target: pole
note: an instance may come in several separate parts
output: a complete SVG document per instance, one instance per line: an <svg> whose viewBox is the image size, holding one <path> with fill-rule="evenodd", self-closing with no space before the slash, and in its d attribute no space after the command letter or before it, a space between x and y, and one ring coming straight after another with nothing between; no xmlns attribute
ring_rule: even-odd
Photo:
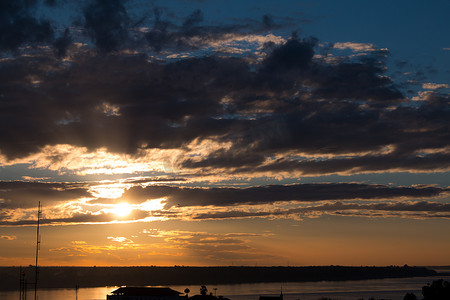
<svg viewBox="0 0 450 300"><path fill-rule="evenodd" d="M38 300L37 295L38 277L39 272L38 269L38 260L40 245L40 234L39 229L41 213L42 214L40 200L38 203L37 223L36 243L36 247L35 264L35 274L34 293L34 300Z"/></svg>
<svg viewBox="0 0 450 300"><path fill-rule="evenodd" d="M19 270L20 278L20 291L19 300L24 300L24 295L23 297L25 282L25 278L23 270L22 272L22 268L21 266Z"/></svg>

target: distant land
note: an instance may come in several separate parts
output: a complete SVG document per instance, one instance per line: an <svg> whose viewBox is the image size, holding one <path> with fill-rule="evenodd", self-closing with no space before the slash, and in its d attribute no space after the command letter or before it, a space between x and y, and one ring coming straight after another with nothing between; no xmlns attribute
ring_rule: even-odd
<svg viewBox="0 0 450 300"><path fill-rule="evenodd" d="M440 274L446 275L450 276L450 266L427 266L428 269L429 267L429 269L437 271Z"/></svg>
<svg viewBox="0 0 450 300"><path fill-rule="evenodd" d="M152 266L146 267L39 267L39 288L73 288L77 285L81 287L121 286L195 285L248 283L265 282L284 282L329 281L360 280L371 279L433 276L438 275L437 271L424 267L412 267L406 266L370 267L326 266L292 267L241 267L236 266L222 267L189 267L185 266L163 267ZM27 281L31 288L34 281L34 267L0 267L0 290L18 290L20 273L24 272Z"/></svg>

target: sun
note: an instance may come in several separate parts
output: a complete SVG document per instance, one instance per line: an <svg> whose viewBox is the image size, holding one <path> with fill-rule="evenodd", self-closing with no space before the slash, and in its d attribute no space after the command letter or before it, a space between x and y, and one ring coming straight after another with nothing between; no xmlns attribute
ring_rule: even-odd
<svg viewBox="0 0 450 300"><path fill-rule="evenodd" d="M130 214L133 209L133 208L130 204L126 203L121 203L114 205L114 207L112 208L112 212L118 216L120 217L124 217Z"/></svg>

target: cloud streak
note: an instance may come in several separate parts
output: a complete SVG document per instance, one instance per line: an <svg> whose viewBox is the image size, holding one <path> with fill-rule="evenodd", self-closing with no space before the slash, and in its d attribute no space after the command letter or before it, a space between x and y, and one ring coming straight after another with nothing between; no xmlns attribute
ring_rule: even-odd
<svg viewBox="0 0 450 300"><path fill-rule="evenodd" d="M313 217L314 218L326 214L330 215L380 217L398 217L418 219L428 219L435 218L450 219L450 205L437 202L415 201L417 202L388 202L364 204L348 203L339 202L329 203L321 205L287 209L275 209L264 211L255 211L232 209L234 210L205 213L198 213L193 216L193 220L214 220L223 219L252 218L256 217L263 218L277 218L281 217L288 218L296 218L300 219Z"/></svg>
<svg viewBox="0 0 450 300"><path fill-rule="evenodd" d="M112 187L125 189L118 198L101 198L102 192L98 188L94 194L92 187L100 187L95 185L11 182L2 182L2 200L1 204L3 211L0 215L0 226L17 226L36 225L36 205L38 200L42 201L45 212L40 222L44 225L89 224L144 222L159 220L193 220L259 217L270 218L277 217L298 218L302 215L307 216L326 214L339 214L350 210L356 214L368 211L379 211L402 214L406 217L412 213L425 217L439 217L444 218L449 211L449 204L436 202L436 199L443 199L448 196L449 189L432 186L399 187L384 185L352 183L327 183L259 186L243 188L226 187L218 188L202 188L161 185L142 185L139 181L130 186L130 184L122 186L116 184ZM129 215L117 211L126 202ZM105 182L102 188L108 188ZM411 202L415 199L422 200ZM362 201L367 203L357 203Z"/></svg>
<svg viewBox="0 0 450 300"><path fill-rule="evenodd" d="M436 187L392 187L384 185L375 185L351 183L342 183L338 184L326 183L321 184L272 185L243 188L195 188L164 186L132 187L123 194L122 198L134 201L141 202L147 199L166 198L166 209L175 206L179 207L194 206L231 206L241 204L254 204L252 205L289 201L312 202L317 201L340 200L367 200L397 198L404 198L437 197L445 195L449 190Z"/></svg>

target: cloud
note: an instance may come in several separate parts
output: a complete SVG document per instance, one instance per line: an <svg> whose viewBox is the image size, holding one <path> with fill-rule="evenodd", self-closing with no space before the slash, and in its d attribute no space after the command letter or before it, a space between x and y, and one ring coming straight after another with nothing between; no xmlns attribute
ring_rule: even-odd
<svg viewBox="0 0 450 300"><path fill-rule="evenodd" d="M202 257L207 260L216 261L225 261L229 260L238 261L250 261L256 259L254 257L273 258L274 256L252 246L250 242L251 239L270 236L272 234L266 233L261 234L249 233L228 233L224 234L218 233L196 232L186 231L158 231L158 236L164 237L164 244L158 246L163 249L168 248L182 251L189 256ZM155 236L154 231L152 236Z"/></svg>
<svg viewBox="0 0 450 300"><path fill-rule="evenodd" d="M231 260L235 262L243 262L248 263L253 261L260 255L265 258L273 258L274 256L264 252L264 248L253 246L253 241L262 238L266 238L272 234L266 233L246 233L244 232L223 234L219 233L195 232L189 231L171 231L158 230L159 237L142 235L134 237L140 240L139 243L121 243L110 237L106 243L102 240L91 243L74 241L63 246L49 249L53 256L66 258L71 257L88 257L92 259L98 259L105 256L112 256L115 261L134 261L139 264L154 260L159 257L162 265L165 261L165 257L170 256L171 258L178 257L185 259L187 257L197 259L201 258L201 261L222 262Z"/></svg>
<svg viewBox="0 0 450 300"><path fill-rule="evenodd" d="M349 173L405 170L406 171L423 171L427 172L448 170L448 142L436 136L446 135L446 119L448 98L430 94L426 102L416 107L400 106L394 109L381 110L374 107L362 107L355 103L347 103L331 104L327 102L309 103L301 106L298 111L266 117L260 122L256 120L249 121L246 127L239 130L242 134L236 136L232 149L220 149L200 158L187 158L182 165L191 168L230 168L234 173L257 172L291 172L298 169L299 174L314 174ZM433 149L437 150L434 154Z"/></svg>
<svg viewBox="0 0 450 300"><path fill-rule="evenodd" d="M126 243L125 244L133 243L133 241L127 238L123 237L107 237L107 239L113 241L113 242L117 242L122 244Z"/></svg>
<svg viewBox="0 0 450 300"><path fill-rule="evenodd" d="M352 56L330 62L316 56L323 48L316 38L302 38L294 34L289 38L267 34L268 26L275 26L271 17L265 16L262 22L226 26L205 24L202 11L197 10L188 14L178 23L161 9L155 8L151 18L152 26L144 28L148 19L132 20L123 1L90 1L80 12L84 16L83 27L93 41L95 49L88 43L79 49L74 46L79 40L75 30L64 31L54 45L57 56L48 49L29 55L20 55L0 61L1 126L10 130L0 132L0 148L3 166L19 162L32 163L34 167L81 175L96 174L137 174L142 171L199 176L206 174L272 176L286 176L365 173L370 172L443 172L449 170L449 95L427 91L410 101L387 74L386 51L369 51L370 45L353 43L336 44L338 48L346 47L368 51L365 56ZM252 44L238 56L234 50L244 43ZM231 52L210 50L211 44L214 49L229 47ZM173 54L180 54L180 49L185 49L188 54L169 58ZM66 58L62 58L69 48L71 54ZM428 83L423 88L437 87ZM148 46L161 52L155 54Z"/></svg>
<svg viewBox="0 0 450 300"><path fill-rule="evenodd" d="M314 159L301 160L286 158L281 158L270 162L263 166L251 168L252 172L268 173L273 174L279 172L294 172L299 175L347 174L370 173L387 171L392 172L445 172L449 170L450 156L445 149L443 153L437 150L437 153L430 153L422 156L410 155L403 153L393 153L390 155L371 155L355 156L348 158ZM249 167L247 166L242 168L238 168L233 172L238 173L245 173L250 172Z"/></svg>
<svg viewBox="0 0 450 300"><path fill-rule="evenodd" d="M15 1L4 1L0 6L0 50L7 51L16 52L20 46L24 46L44 44L52 41L54 32L49 21L44 19L39 20L31 13L36 6L37 1L17 0Z"/></svg>
<svg viewBox="0 0 450 300"><path fill-rule="evenodd" d="M55 50L55 53L57 57L62 57L66 56L69 47L71 46L72 42L72 38L69 29L66 29L63 35L59 37L53 42L53 46Z"/></svg>
<svg viewBox="0 0 450 300"><path fill-rule="evenodd" d="M314 48L317 42L317 40L313 38L300 40L295 36L286 42L286 43L275 48L273 50L263 62L263 72L275 72L278 76L278 72L293 69L307 69L312 63L312 59L314 55Z"/></svg>
<svg viewBox="0 0 450 300"><path fill-rule="evenodd" d="M429 89L431 90L445 88L449 88L450 86L447 84L428 83L424 83L423 85L422 83L422 88L425 89Z"/></svg>
<svg viewBox="0 0 450 300"><path fill-rule="evenodd" d="M1 235L0 238L6 240L11 241L17 239L17 237L15 236Z"/></svg>
<svg viewBox="0 0 450 300"><path fill-rule="evenodd" d="M128 39L128 34L129 18L126 9L123 4L124 0L92 0L90 4L84 8L83 12L85 20L84 25L88 33L100 51L107 52L123 48Z"/></svg>
<svg viewBox="0 0 450 300"><path fill-rule="evenodd" d="M86 243L86 241L72 241L72 244L79 245L87 244Z"/></svg>
<svg viewBox="0 0 450 300"><path fill-rule="evenodd" d="M394 187L383 185L375 185L352 183L342 183L338 184L328 183L315 184L273 185L242 188L191 188L185 187L163 186L133 187L126 191L121 198L140 203L150 199L166 198L166 208L175 207L204 206L230 206L246 204L256 205L270 203L292 201L309 202L329 200L347 200L366 199L364 200L433 197L444 195L449 191L441 188L428 186L420 187Z"/></svg>
<svg viewBox="0 0 450 300"><path fill-rule="evenodd" d="M360 52L377 51L379 50L373 44L369 43L363 43L349 42L345 42L341 43L339 42L333 44L333 48L340 49L338 50L350 49L355 52Z"/></svg>
<svg viewBox="0 0 450 300"><path fill-rule="evenodd" d="M316 217L323 214L334 215L362 216L381 217L396 217L425 219L432 218L438 218L449 219L450 205L446 203L419 201L413 202L409 201L395 202L381 202L364 204L337 202L327 203L319 205L293 208L284 208L268 209L264 211L255 211L239 209L198 213L191 216L195 220L218 219L251 218L257 217L264 218L275 218L279 217L290 218L303 218Z"/></svg>
<svg viewBox="0 0 450 300"><path fill-rule="evenodd" d="M1 182L2 198L1 205L4 209L0 215L0 226L36 226L36 201L41 199L43 214L40 221L42 225L95 224L142 222L179 219L186 220L259 217L270 218L277 217L300 218L299 214L318 215L332 211L354 210L359 211L376 211L380 210L403 213L416 212L418 214L438 217L449 210L448 205L422 201L416 202L386 203L385 200L432 199L448 196L449 189L432 186L417 186L409 187L354 183L326 183L258 186L240 188L236 187L206 188L162 185L147 185L147 181L135 181L127 184L113 182L109 183L109 189L119 188L121 192L107 199L101 189L108 189L108 183L77 183ZM370 201L375 202L370 204L345 204L335 201ZM128 214L122 215L117 211L122 203L127 203ZM110 237L111 241L126 242L123 238ZM317 202L322 204L315 206L305 207Z"/></svg>
<svg viewBox="0 0 450 300"><path fill-rule="evenodd" d="M215 139L233 143L233 149L228 153L221 150L228 160L238 162L238 156L247 155L252 150L255 163L262 163L267 155L272 155L279 151L310 151L314 148L327 153L376 149L384 146L393 139L384 130L383 124L402 125L388 117L393 113L373 106L363 108L355 103L339 102L347 97L369 100L396 96L395 92L384 86L391 80L376 77L379 70L369 63L345 64L316 70L311 59L312 41L291 40L276 49L263 63L260 72L252 72L247 62L238 58L192 58L165 64L148 62L144 57L135 56L127 57L108 56L104 57L86 57L71 66L70 72L61 68L57 77L43 71L50 66L38 64L24 58L23 66L35 71L34 76L16 67L17 61L7 70L12 72L4 85L12 84L20 89L30 86L30 77L40 78L39 87L26 93L6 94L6 98L16 101L20 109L10 111L7 118L3 120L16 134L12 136L5 134L1 137L4 141L2 151L8 157L18 157L38 151L47 145L68 143L85 147L90 150L106 147L111 152L136 153L141 149L164 149L184 146L196 140ZM304 79L307 86L317 86L310 92L302 94L306 101L293 101L298 93L293 84ZM116 108L117 114L111 115L95 107L104 107L105 103ZM322 102L313 100L320 97L330 97L338 102ZM367 144L367 130L373 131L375 137ZM202 163L217 167L214 161L207 157ZM197 166L188 159L181 166L190 167ZM307 76L310 72L323 74L316 78ZM46 96L36 94L41 88L47 91ZM46 118L35 118L35 112L46 115ZM122 77L114 76L116 69L121 69ZM65 102L63 106L54 100L63 98ZM226 98L230 100L226 106L221 102ZM115 135L107 134L114 129ZM78 96L83 93L83 102ZM30 99L42 98L37 102ZM19 76L12 82L13 76ZM72 82L69 86L63 82Z"/></svg>
<svg viewBox="0 0 450 300"><path fill-rule="evenodd" d="M118 254L125 251L130 251L136 250L141 251L145 248L139 244L129 243L104 245L98 245L89 244L85 242L80 243L77 241L73 241L72 243L66 246L48 249L54 255L61 255L72 257L82 257L95 255L102 254L102 255L106 254L111 255L111 252Z"/></svg>
<svg viewBox="0 0 450 300"><path fill-rule="evenodd" d="M62 203L84 197L90 197L92 196L84 185L85 184L69 183L47 183L23 181L0 181L0 196L3 200L0 204L1 209L15 209L20 208L24 209L29 208L36 208L39 201L46 205L52 206L58 203Z"/></svg>
<svg viewBox="0 0 450 300"><path fill-rule="evenodd" d="M145 221L145 219L152 215L146 211L135 210L125 217L116 216L116 214L102 211L95 213L89 211L81 212L69 212L68 216L60 217L54 216L46 211L45 212L48 217L46 217L40 220L40 225L62 225L85 224L92 224L123 223L127 223L139 221ZM27 226L29 225L36 226L36 218L17 218L17 216L8 216L4 217L0 216L0 226ZM68 213L64 212L56 212L59 213Z"/></svg>
<svg viewBox="0 0 450 300"><path fill-rule="evenodd" d="M269 15L264 15L261 22L252 21L247 23L243 23L215 25L202 24L204 17L203 12L198 9L193 11L186 17L180 26L174 21L164 15L164 10L156 6L153 10L153 26L146 31L144 37L151 49L158 52L163 50L170 51L174 49L179 50L191 50L206 49L211 46L214 48L233 37L236 40L245 39L246 36L257 35L267 32L274 28L278 28L282 26L281 24L276 24ZM219 48L217 51L224 50Z"/></svg>
<svg viewBox="0 0 450 300"><path fill-rule="evenodd" d="M422 220L427 219L450 219L450 214L436 214L418 213L414 213L392 212L386 212L388 213L382 212L351 212L342 211L333 213L338 216L362 217L375 218L399 218L418 219Z"/></svg>

